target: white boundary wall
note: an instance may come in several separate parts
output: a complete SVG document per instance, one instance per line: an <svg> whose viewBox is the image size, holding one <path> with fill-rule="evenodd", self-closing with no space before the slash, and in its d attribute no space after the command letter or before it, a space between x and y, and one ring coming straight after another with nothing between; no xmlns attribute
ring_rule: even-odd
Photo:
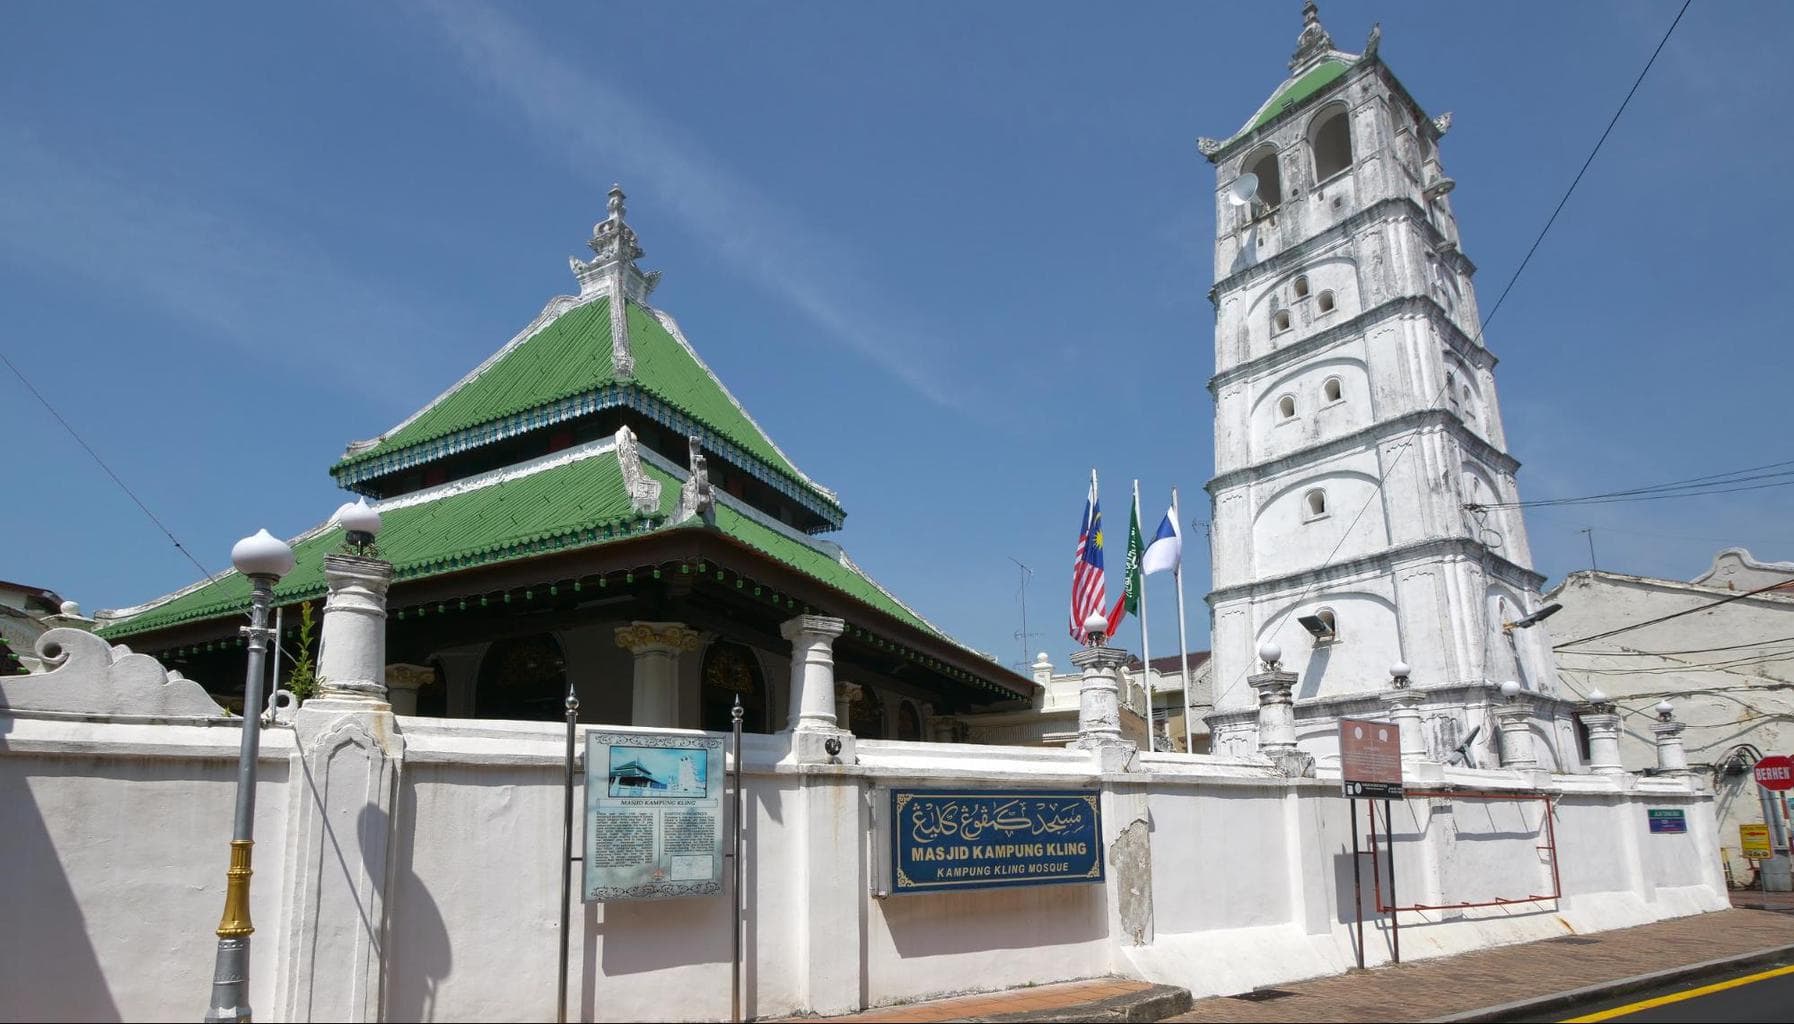
<svg viewBox="0 0 1794 1024"><path fill-rule="evenodd" d="M1354 962L1349 829L1337 781L1285 779L1264 764L1179 755L1140 755L1130 772L1102 775L1082 751L858 741L856 765L796 765L785 736L748 736L746 1008L754 1016L841 1011L950 993L1118 973L1186 986L1200 996L1341 971ZM539 1020L554 1014L563 726L316 711L308 704L291 724L264 731L256 833L252 1002L260 1019ZM0 942L0 1018L194 1020L206 1007L224 879L238 733L233 722L191 717L138 721L0 710L0 868L10 885ZM1685 779L1546 775L1419 766L1436 785L1545 790L1554 795L1563 899L1467 912L1402 914L1401 947L1405 960L1725 908L1710 796ZM1101 789L1108 876L1106 884L873 898L879 787L937 784ZM571 1011L584 1019L726 1019L729 1011L729 902L720 897L574 908ZM1541 803L1412 799L1395 807L1400 902L1444 903L1549 892L1540 828ZM1684 808L1687 835L1649 834L1647 807ZM1389 959L1388 925L1370 914L1367 961Z"/></svg>

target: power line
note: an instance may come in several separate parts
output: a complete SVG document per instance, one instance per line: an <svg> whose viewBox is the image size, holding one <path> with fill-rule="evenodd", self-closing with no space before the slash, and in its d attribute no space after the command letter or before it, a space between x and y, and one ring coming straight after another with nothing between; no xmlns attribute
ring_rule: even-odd
<svg viewBox="0 0 1794 1024"><path fill-rule="evenodd" d="M1723 493L1794 484L1794 469L1781 468L1794 465L1794 460L1660 484L1582 496L1502 502L1477 503L1467 508L1526 508L1584 504ZM1781 481L1777 483L1759 483L1762 481ZM1755 486L1733 486L1751 484Z"/></svg>
<svg viewBox="0 0 1794 1024"><path fill-rule="evenodd" d="M180 541L57 410L12 361L1 351L0 359L34 397L93 460L102 470L132 501L187 559L210 581L213 575Z"/></svg>
<svg viewBox="0 0 1794 1024"><path fill-rule="evenodd" d="M1770 647L1777 644L1794 643L1794 636L1768 640L1707 648L1672 651L1644 651L1630 648L1611 652L1567 652L1590 657L1662 657L1719 652Z"/></svg>
<svg viewBox="0 0 1794 1024"><path fill-rule="evenodd" d="M1555 222L1637 91L1692 2L1686 0L1640 72L1576 175L1486 316L1472 339L1473 345L1481 342L1488 327ZM1309 572L1318 572L1328 567L1367 510L1378 498L1389 476L1420 434L1418 427L1401 445L1387 467L1380 472L1370 495L1341 535L1339 540L1320 565ZM1316 588L1318 581L1307 586L1266 628L1266 635L1273 635L1275 630ZM1427 404L1425 408L1435 408L1450 385L1448 380ZM1249 659L1246 666L1224 692L1231 692L1251 669ZM1221 693L1214 698L1219 702Z"/></svg>
<svg viewBox="0 0 1794 1024"><path fill-rule="evenodd" d="M1554 652L1568 647L1598 640L1699 612L1709 611L1725 604L1758 595L1771 590L1787 588L1794 582L1794 576L1750 591L1731 594L1710 603L1615 628L1604 632L1553 645ZM1589 654L1597 652L1573 652L1581 654Z"/></svg>

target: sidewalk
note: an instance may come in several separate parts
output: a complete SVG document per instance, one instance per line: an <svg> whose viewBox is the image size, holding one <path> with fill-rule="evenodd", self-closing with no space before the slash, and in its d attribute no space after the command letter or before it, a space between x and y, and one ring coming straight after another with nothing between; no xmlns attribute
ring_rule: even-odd
<svg viewBox="0 0 1794 1024"><path fill-rule="evenodd" d="M1105 978L886 1007L831 1020L915 1022L960 1021L1169 1020L1205 1022L1296 1021L1419 1021L1445 1018L1488 1019L1476 1011L1728 958L1781 949L1794 961L1794 898L1771 893L1767 909L1737 909L1608 932L1571 936L1285 984L1236 996L1208 998L1189 1004L1172 998L1173 989L1120 978ZM1760 893L1734 892L1735 907L1761 903ZM1187 1004L1188 1011L1167 1018Z"/></svg>
<svg viewBox="0 0 1794 1024"><path fill-rule="evenodd" d="M1421 1021L1471 1014L1478 1010L1784 946L1794 956L1794 916L1770 911L1735 909L1626 929L1540 941L1282 985L1241 996L1202 999L1175 1020L1209 1022L1260 1021Z"/></svg>

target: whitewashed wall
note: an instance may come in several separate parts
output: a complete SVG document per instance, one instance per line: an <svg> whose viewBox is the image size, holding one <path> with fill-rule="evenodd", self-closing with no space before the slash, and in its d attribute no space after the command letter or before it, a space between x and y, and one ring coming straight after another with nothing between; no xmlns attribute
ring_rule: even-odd
<svg viewBox="0 0 1794 1024"><path fill-rule="evenodd" d="M1140 755L1134 771L1100 776L1080 751L860 741L858 765L793 765L779 736L754 736L748 750L746 1007L755 1016L837 1011L959 992L1122 972L1214 994L1341 970L1352 964L1350 828L1336 782L1284 779L1258 763L1176 755ZM266 733L258 808L253 1001L262 1019L293 1019L295 1005L328 1006L352 980L355 948L376 948L374 987L388 1020L541 1020L554 1012L563 728L554 724L407 719L390 721L403 747L389 809L334 807L321 840L298 817L308 802L339 800L289 726ZM237 730L229 723L78 720L24 716L0 719L0 867L12 883L0 953L0 1017L192 1020L206 1005L224 873ZM1434 770L1440 784L1546 788L1555 795L1564 899L1488 912L1403 914L1402 951L1407 959L1724 908L1709 797L1676 780ZM1109 884L875 898L871 893L881 786L964 785L1101 788ZM582 1018L719 1019L729 1014L729 902L721 897L574 908L570 1001ZM1412 800L1395 808L1401 900L1441 902L1543 892L1549 875L1538 853L1539 804ZM317 840L321 873L368 871L367 922L346 911L313 921L294 867ZM1692 827L1687 836L1649 835L1642 822L1649 806L1684 806ZM1367 924L1369 962L1389 959L1387 923ZM365 833L391 823L384 864L355 863L381 847ZM305 976L294 974L299 948L311 950Z"/></svg>

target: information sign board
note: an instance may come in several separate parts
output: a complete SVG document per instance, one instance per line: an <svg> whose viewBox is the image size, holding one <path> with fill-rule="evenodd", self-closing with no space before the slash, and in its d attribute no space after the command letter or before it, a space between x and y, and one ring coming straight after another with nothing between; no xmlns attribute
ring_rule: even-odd
<svg viewBox="0 0 1794 1024"><path fill-rule="evenodd" d="M1104 869L1098 793L1085 791L951 789L895 789L891 791L891 894L1103 881Z"/></svg>
<svg viewBox="0 0 1794 1024"><path fill-rule="evenodd" d="M1403 794L1399 727L1392 723L1343 718L1338 721L1343 793L1348 797L1402 798Z"/></svg>
<svg viewBox="0 0 1794 1024"><path fill-rule="evenodd" d="M583 901L602 902L710 895L720 892L724 862L725 774L722 738L684 733L610 733L594 731L587 733Z"/></svg>

